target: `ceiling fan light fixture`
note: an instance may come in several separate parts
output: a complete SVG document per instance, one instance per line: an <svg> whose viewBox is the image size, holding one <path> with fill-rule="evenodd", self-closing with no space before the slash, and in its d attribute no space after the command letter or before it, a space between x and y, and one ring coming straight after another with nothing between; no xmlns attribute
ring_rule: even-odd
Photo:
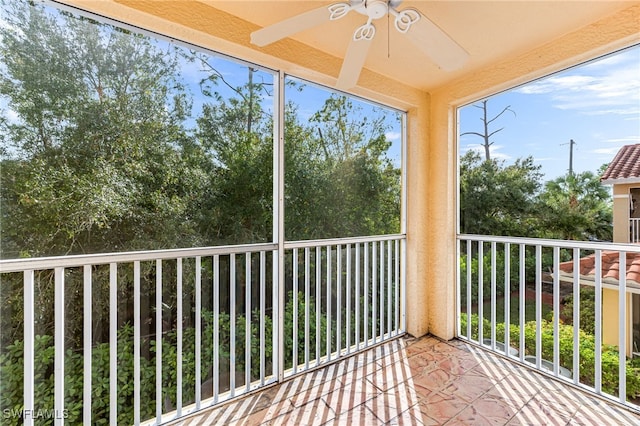
<svg viewBox="0 0 640 426"><path fill-rule="evenodd" d="M394 13L395 17L395 21L394 22L396 30L401 33L406 34L413 24L420 20L421 16L417 10L413 9L404 9L404 10Z"/></svg>
<svg viewBox="0 0 640 426"><path fill-rule="evenodd" d="M376 31L374 25L369 22L357 28L354 34L353 39L354 41L365 40L372 40L375 35Z"/></svg>
<svg viewBox="0 0 640 426"><path fill-rule="evenodd" d="M351 5L347 3L337 3L329 6L328 8L330 15L329 20L333 21L341 18L348 14L352 9Z"/></svg>

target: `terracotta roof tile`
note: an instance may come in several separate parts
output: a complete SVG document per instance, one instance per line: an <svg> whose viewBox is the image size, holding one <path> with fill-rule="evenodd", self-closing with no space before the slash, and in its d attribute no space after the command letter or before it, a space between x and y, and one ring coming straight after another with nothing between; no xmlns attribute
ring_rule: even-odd
<svg viewBox="0 0 640 426"><path fill-rule="evenodd" d="M617 284L620 276L620 263L618 251L602 251L602 267L601 274L604 281L613 284ZM627 285L633 287L640 287L640 253L632 253L630 252L626 254L626 275ZM593 280L595 273L595 255L590 255L580 259L580 269L579 273L582 278ZM573 276L573 261L569 261L560 263L559 268L565 279L569 276Z"/></svg>
<svg viewBox="0 0 640 426"><path fill-rule="evenodd" d="M640 144L624 146L620 149L605 171L601 178L602 182L613 183L617 180L640 179Z"/></svg>

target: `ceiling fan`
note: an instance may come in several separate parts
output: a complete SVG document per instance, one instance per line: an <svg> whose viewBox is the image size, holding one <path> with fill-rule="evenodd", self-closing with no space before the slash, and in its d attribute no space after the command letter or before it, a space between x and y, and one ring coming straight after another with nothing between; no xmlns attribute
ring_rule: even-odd
<svg viewBox="0 0 640 426"><path fill-rule="evenodd" d="M367 22L356 29L348 47L338 79L336 87L345 90L356 85L376 31L373 21L381 18L389 14L393 16L395 29L405 36L437 65L446 70L454 70L462 66L469 54L457 43L435 24L414 8L396 10L403 0L352 0L325 6L297 15L251 33L251 43L262 47L304 30L321 24L326 21L335 21L354 11L367 17Z"/></svg>

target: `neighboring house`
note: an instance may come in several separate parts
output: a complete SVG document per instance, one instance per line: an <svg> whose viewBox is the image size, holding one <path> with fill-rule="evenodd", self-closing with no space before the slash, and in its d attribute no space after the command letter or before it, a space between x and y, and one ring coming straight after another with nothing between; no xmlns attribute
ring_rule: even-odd
<svg viewBox="0 0 640 426"><path fill-rule="evenodd" d="M609 165L601 178L602 183L613 186L613 227L614 243L627 243L640 244L640 144L623 146ZM620 255L618 251L602 251L601 273L603 290L602 297L603 303L602 334L603 342L607 344L618 345L619 333L619 296L618 292L620 275ZM629 326L626 345L628 356L640 356L640 254L626 253L626 315ZM580 259L580 284L595 286L596 263L594 254ZM561 282L569 283L573 282L573 261L560 263L560 276Z"/></svg>
<svg viewBox="0 0 640 426"><path fill-rule="evenodd" d="M607 168L601 179L602 183L613 185L613 210L614 242L640 244L640 144L623 146ZM627 314L631 323L630 344L626 345L636 356L640 356L640 288L629 286L627 290ZM633 283L638 284L640 279L640 256L636 255L634 260L630 252L627 256L627 284ZM617 313L617 291L604 289L603 294L603 312L608 312L609 307ZM617 336L617 319L603 317L603 337L605 342L616 340L617 338L608 338L607 332L613 332Z"/></svg>
<svg viewBox="0 0 640 426"><path fill-rule="evenodd" d="M604 173L601 179L602 183L613 186L613 194L614 242L623 243L640 243L640 144L623 146Z"/></svg>
<svg viewBox="0 0 640 426"><path fill-rule="evenodd" d="M602 251L601 273L603 293L602 298L603 302L602 336L604 344L618 345L619 329L619 298L618 293L620 274L620 255L618 251ZM627 305L626 309L629 333L627 337L627 356L640 356L640 254L626 253L626 279ZM580 259L580 285L595 286L596 263L594 254ZM560 263L560 282L569 284L573 282L573 261Z"/></svg>

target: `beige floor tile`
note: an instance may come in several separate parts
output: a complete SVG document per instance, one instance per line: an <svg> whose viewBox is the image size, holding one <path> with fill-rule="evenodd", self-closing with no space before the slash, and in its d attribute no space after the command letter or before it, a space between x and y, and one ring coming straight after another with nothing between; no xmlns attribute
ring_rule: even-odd
<svg viewBox="0 0 640 426"><path fill-rule="evenodd" d="M419 339L405 338L380 345L367 351L251 395L173 423L186 426L220 424L253 426L266 425L464 425L640 425L640 416L536 372L518 363L463 341L444 342L432 336Z"/></svg>

